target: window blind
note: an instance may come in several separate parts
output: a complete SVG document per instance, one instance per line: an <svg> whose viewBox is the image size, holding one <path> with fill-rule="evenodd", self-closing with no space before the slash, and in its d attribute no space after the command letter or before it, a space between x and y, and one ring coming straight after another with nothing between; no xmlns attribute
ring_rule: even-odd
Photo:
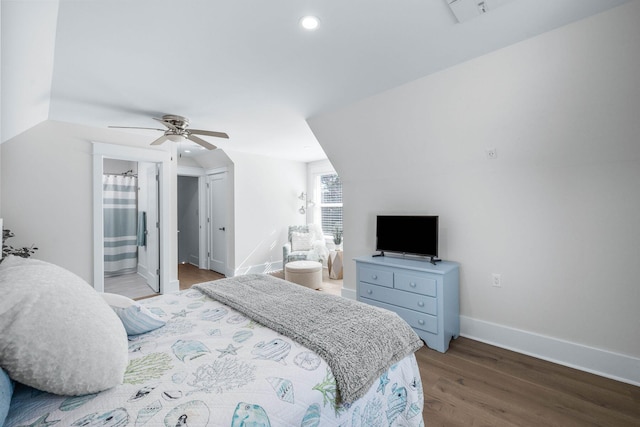
<svg viewBox="0 0 640 427"><path fill-rule="evenodd" d="M337 174L320 175L320 202L321 222L322 230L325 235L332 235L337 229L342 230L343 226L342 186L340 178Z"/></svg>

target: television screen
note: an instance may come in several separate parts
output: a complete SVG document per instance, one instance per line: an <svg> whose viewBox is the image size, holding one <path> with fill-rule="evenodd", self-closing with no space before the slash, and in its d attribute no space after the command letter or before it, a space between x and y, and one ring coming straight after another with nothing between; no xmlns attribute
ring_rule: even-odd
<svg viewBox="0 0 640 427"><path fill-rule="evenodd" d="M438 257L438 216L403 216L377 215L376 232L376 250L383 252L392 252L434 257Z"/></svg>

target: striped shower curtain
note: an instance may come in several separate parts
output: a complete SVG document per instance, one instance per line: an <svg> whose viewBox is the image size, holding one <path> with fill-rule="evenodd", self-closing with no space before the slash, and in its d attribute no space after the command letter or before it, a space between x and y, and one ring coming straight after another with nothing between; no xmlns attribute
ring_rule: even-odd
<svg viewBox="0 0 640 427"><path fill-rule="evenodd" d="M103 200L104 222L104 276L114 276L136 272L137 268L137 178L132 176L112 175L103 175Z"/></svg>

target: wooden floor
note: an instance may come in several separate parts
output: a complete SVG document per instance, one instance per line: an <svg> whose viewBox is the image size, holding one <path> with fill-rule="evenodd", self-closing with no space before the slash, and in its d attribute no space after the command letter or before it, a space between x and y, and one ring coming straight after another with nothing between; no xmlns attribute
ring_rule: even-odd
<svg viewBox="0 0 640 427"><path fill-rule="evenodd" d="M178 279L180 283L180 290L188 289L195 284L224 278L226 276L211 270L204 270L190 264L178 264Z"/></svg>
<svg viewBox="0 0 640 427"><path fill-rule="evenodd" d="M423 384L425 405L424 416L426 426L640 426L640 388L534 358L461 337L453 341L447 353L443 354L425 347L416 353Z"/></svg>

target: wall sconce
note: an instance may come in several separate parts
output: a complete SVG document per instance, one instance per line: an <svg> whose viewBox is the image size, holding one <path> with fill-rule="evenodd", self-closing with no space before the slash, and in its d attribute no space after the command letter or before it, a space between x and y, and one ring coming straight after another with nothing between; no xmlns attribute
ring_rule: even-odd
<svg viewBox="0 0 640 427"><path fill-rule="evenodd" d="M298 211L301 214L306 214L306 212L309 207L310 206L314 206L315 204L313 201L307 200L307 194L303 191L298 197L298 199L303 201L303 204Z"/></svg>

